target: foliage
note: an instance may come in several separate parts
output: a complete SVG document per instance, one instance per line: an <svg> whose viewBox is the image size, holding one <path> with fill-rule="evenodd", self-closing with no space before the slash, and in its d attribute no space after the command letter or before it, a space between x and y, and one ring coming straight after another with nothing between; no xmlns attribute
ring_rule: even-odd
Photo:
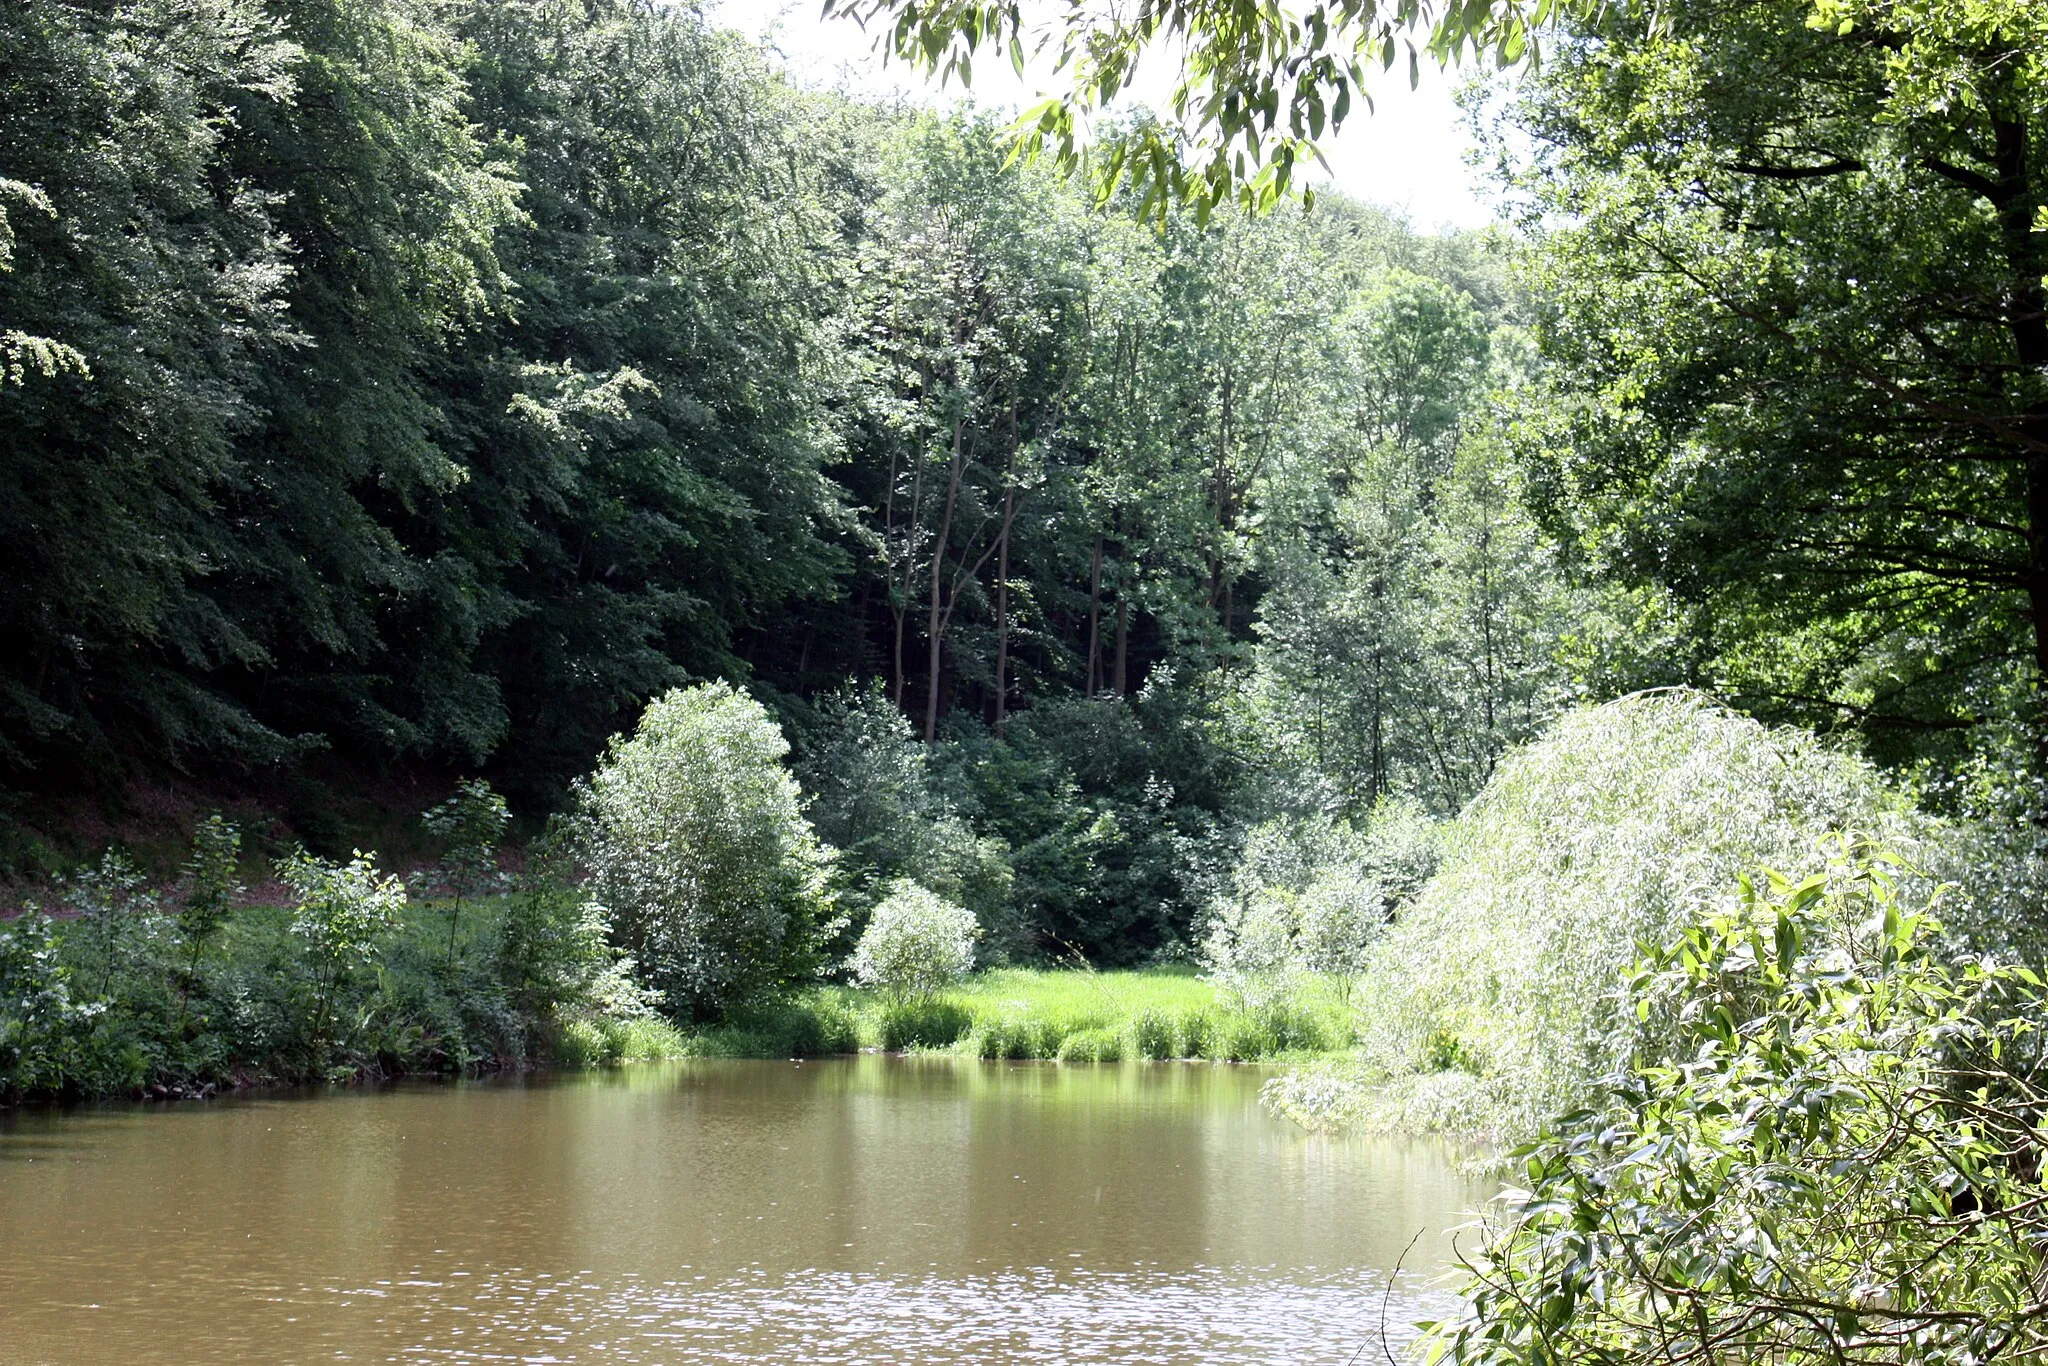
<svg viewBox="0 0 2048 1366"><path fill-rule="evenodd" d="M974 60L984 51L1024 72L1027 52L1050 59L1056 74L1054 93L1026 112L1018 127L1021 149L1034 156L1050 148L1065 169L1094 165L1105 197L1127 177L1143 191L1147 208L1186 201L1203 214L1232 201L1267 209L1294 187L1296 171L1319 160L1318 142L1341 126L1356 103L1370 108L1369 70L1390 69L1405 52L1411 83L1424 52L1440 63L1489 55L1505 66L1535 57L1543 30L1561 15L1600 16L1634 7L1594 0L1539 5L1510 0L1432 6L1399 0L1330 0L1304 7L1169 0L1134 10L1066 5L1055 23L1028 24L1022 0L828 0L826 10L878 29L877 47L938 75L971 83ZM1143 58L1171 42L1181 73L1170 100L1177 126L1142 125L1115 138L1091 160L1084 138L1090 115L1130 89Z"/></svg>
<svg viewBox="0 0 2048 1366"><path fill-rule="evenodd" d="M1209 932L1201 947L1202 962L1227 998L1240 1007L1254 1008L1292 992L1298 966L1295 941L1296 926L1291 895L1263 888L1259 893L1225 902L1211 918Z"/></svg>
<svg viewBox="0 0 2048 1366"><path fill-rule="evenodd" d="M785 999L737 1008L716 1023L685 1032L676 1031L676 1056L793 1059L852 1053L860 1046L854 1017L833 1000L813 997Z"/></svg>
<svg viewBox="0 0 2048 1366"><path fill-rule="evenodd" d="M1293 994L1251 1011L1222 1000L1215 986L1182 967L1103 971L1006 968L978 972L937 995L905 1001L865 988L824 987L766 1008L750 1008L691 1032L688 1047L692 1052L718 1056L781 1057L864 1048L951 1053L955 1056L1046 1060L1197 1059L1255 1061L1316 1056L1347 1048L1353 1041L1351 1013L1337 984L1304 977Z"/></svg>
<svg viewBox="0 0 2048 1366"><path fill-rule="evenodd" d="M969 1010L952 1001L924 999L885 1003L879 1014L876 1031L878 1046L891 1051L926 1050L951 1047L973 1029L974 1017Z"/></svg>
<svg viewBox="0 0 2048 1366"><path fill-rule="evenodd" d="M1506 104L1499 146L1535 236L1525 260L1541 309L1548 392L1526 406L1518 437L1542 521L1593 575L1626 586L1676 648L1644 656L1642 682L1694 682L1764 714L1824 729L1856 727L1881 759L1954 768L2013 719L2036 730L2026 764L2039 768L2038 697L2048 657L2041 596L2048 593L2038 499L2048 408L2047 242L2036 221L2048 197L2048 84L2042 7L2019 0L1955 4L1716 2L1669 8L1662 27L1631 18L1567 45Z"/></svg>
<svg viewBox="0 0 2048 1366"><path fill-rule="evenodd" d="M496 852L511 818L507 804L483 779L460 781L453 796L423 812L420 822L427 832L441 842L444 850L440 865L441 882L458 897L478 897L493 889L500 881Z"/></svg>
<svg viewBox="0 0 2048 1366"><path fill-rule="evenodd" d="M277 738L183 685L183 664L252 659L256 649L200 583L205 567L234 557L228 530L215 515L220 486L247 473L233 438L255 415L248 374L261 359L293 341L294 328L281 307L290 264L268 196L224 154L241 113L290 101L302 55L259 3L147 3L110 7L64 1L9 9L0 21L0 67L6 113L0 132L0 313L8 320L0 344L0 581L7 585L0 626L14 643L0 674L0 760L15 772L55 751L74 752L117 707L145 720L172 751L231 735L259 750Z"/></svg>
<svg viewBox="0 0 2048 1366"><path fill-rule="evenodd" d="M505 895L478 902L463 923L462 953L450 963L446 928L364 858L338 865L295 854L279 868L299 900L295 907L227 902L198 939L186 936L190 921L161 916L122 858L105 859L68 885L73 915L53 922L31 909L0 926L0 1098L202 1095L226 1086L515 1067L530 1061L677 1055L682 1036L655 1015L590 902L560 881L560 866L541 849L528 874ZM206 822L194 843L220 850L219 828Z"/></svg>
<svg viewBox="0 0 2048 1366"><path fill-rule="evenodd" d="M907 880L898 880L875 908L847 965L856 984L877 989L897 1003L926 1000L966 976L973 966L975 944L981 931L972 913Z"/></svg>
<svg viewBox="0 0 2048 1366"><path fill-rule="evenodd" d="M289 931L304 942L313 960L337 974L346 974L372 959L380 937L395 927L407 903L404 885L396 878L378 873L374 854L357 853L344 865L318 859L301 850L288 857L278 871L296 899Z"/></svg>
<svg viewBox="0 0 2048 1366"><path fill-rule="evenodd" d="M1300 977L1322 977L1337 982L1343 992L1366 965L1372 941L1402 903L1414 895L1434 866L1434 826L1413 802L1383 801L1364 830L1320 816L1261 824L1247 833L1231 890L1212 907L1201 949L1202 961L1227 998L1245 1007L1261 1006L1294 994Z"/></svg>
<svg viewBox="0 0 2048 1366"><path fill-rule="evenodd" d="M959 814L957 804L940 786L930 749L914 739L909 721L877 682L863 688L846 688L815 700L803 725L794 769L806 793L806 814L820 838L836 851L846 910L856 915L874 905L894 882L906 878L966 907L983 926L1010 927L1012 870L1002 841L977 834Z"/></svg>
<svg viewBox="0 0 2048 1366"><path fill-rule="evenodd" d="M689 1044L675 1027L664 1020L649 1018L616 1019L602 1016L590 1018L572 1018L561 1026L552 1043L553 1056L566 1067L608 1066L626 1062L687 1056Z"/></svg>
<svg viewBox="0 0 2048 1366"><path fill-rule="evenodd" d="M1106 1028L1082 1029L1065 1037L1060 1043L1056 1052L1057 1061L1065 1062L1115 1063L1124 1060L1126 1043L1122 1034Z"/></svg>
<svg viewBox="0 0 2048 1366"><path fill-rule="evenodd" d="M1524 482L1486 404L1486 386L1515 382L1508 359L1492 362L1467 298L1435 280L1403 279L1396 272L1396 294L1368 298L1338 329L1349 355L1330 401L1356 406L1356 429L1331 436L1353 447L1320 471L1304 472L1269 498L1290 513L1287 530L1267 533L1260 552L1269 585L1261 603L1252 667L1234 679L1228 718L1236 747L1252 755L1266 803L1276 809L1362 816L1384 796L1413 796L1439 815L1453 814L1481 789L1507 747L1533 737L1570 697L1559 650L1584 603L1524 505Z"/></svg>
<svg viewBox="0 0 2048 1366"><path fill-rule="evenodd" d="M14 652L0 666L0 765L44 797L186 771L207 788L270 773L236 798L329 854L351 846L316 808L357 802L356 777L488 771L524 814L550 811L621 721L687 679L740 681L791 720L813 820L841 850L849 926L901 876L974 910L993 957L1135 963L1185 949L1227 866L1240 823L1310 807L1359 819L1390 792L1448 810L1553 702L1554 564L1527 544L1487 393L1510 380L1519 310L1497 241L1417 235L1395 217L1327 196L1314 210L1147 227L1132 196L1100 204L1055 168L1011 162L998 121L967 111L912 114L804 91L695 7L575 0L477 6L394 0L103 6L60 0L0 20L0 216L1 584ZM1364 710L1333 706L1367 667L1345 638L1407 640L1402 690L1371 716L1383 763L1303 737L1363 734ZM482 836L442 810L449 971L485 888ZM1399 537L1361 538L1361 507L1391 500L1433 527L1399 557L1398 594L1370 592Z"/></svg>
<svg viewBox="0 0 2048 1366"><path fill-rule="evenodd" d="M190 856L184 866L184 892L177 914L179 930L193 947L195 955L218 934L236 899L245 889L238 879L242 841L241 830L216 812L210 814L194 831Z"/></svg>
<svg viewBox="0 0 2048 1366"><path fill-rule="evenodd" d="M123 853L109 848L96 864L76 871L63 883L63 906L79 921L79 938L89 964L87 984L97 997L108 994L116 976L149 950L162 929L159 898L135 864Z"/></svg>
<svg viewBox="0 0 2048 1366"><path fill-rule="evenodd" d="M504 880L498 865L498 847L511 818L507 804L483 779L471 779L459 783L453 796L422 813L422 827L444 845L439 870L441 884L451 893L448 956L451 963L455 958L462 903L501 888Z"/></svg>
<svg viewBox="0 0 2048 1366"><path fill-rule="evenodd" d="M722 683L674 690L648 708L631 737L619 736L580 792L581 861L589 871L588 891L609 916L612 932L675 1017L688 1020L774 997L807 980L816 970L826 911L826 855L801 812L799 791L782 763L789 746L762 706Z"/></svg>
<svg viewBox="0 0 2048 1366"><path fill-rule="evenodd" d="M295 897L289 932L302 944L311 967L312 997L307 1041L317 1066L323 1066L335 1040L337 997L355 972L373 962L380 939L396 928L407 903L403 882L378 872L374 856L357 851L347 864L329 863L299 850L285 860L278 873Z"/></svg>
<svg viewBox="0 0 2048 1366"><path fill-rule="evenodd" d="M633 960L619 954L610 944L610 926L602 910L578 886L571 860L574 848L573 831L558 819L527 847L525 865L493 908L502 916L494 932L481 936L490 952L487 970L500 986L513 1013L544 1031L547 1022L573 1018L597 1028L656 1018L659 995L635 982Z"/></svg>
<svg viewBox="0 0 2048 1366"><path fill-rule="evenodd" d="M1630 1061L1592 1108L1563 1116L1515 1154L1528 1179L1471 1263L1465 1314L1438 1328L1437 1353L1459 1362L1684 1362L1766 1357L1789 1362L1962 1361L2039 1352L2038 1104L2043 989L2032 971L1970 956L1952 963L1929 952L1930 908L1900 894L1896 860L1843 841L1811 876L1744 878L1737 899L1642 960L1630 989L1640 1019L1663 1015L1680 1022L1669 1049Z"/></svg>
<svg viewBox="0 0 2048 1366"><path fill-rule="evenodd" d="M1201 731L1201 712L1175 683L1156 678L1131 702L1078 699L1044 703L1017 717L1004 737L960 726L933 757L965 818L1007 844L1024 950L1040 956L1073 956L1106 966L1134 964L1189 940L1196 915L1230 850L1222 809L1228 788L1228 761Z"/></svg>
<svg viewBox="0 0 2048 1366"><path fill-rule="evenodd" d="M1613 1007L1613 994L1642 943L1662 943L1710 909L1741 870L1763 863L1800 878L1818 865L1818 840L1830 830L1862 830L1908 852L1925 848L1939 833L1863 763L1798 732L1766 728L1684 692L1631 698L1570 714L1543 740L1507 756L1481 798L1445 831L1441 870L1375 944L1360 986L1360 1031L1368 1076L1403 1081L1416 1104L1447 1120L1510 1135L1529 1132L1546 1115L1573 1108L1643 1042L1636 1020Z"/></svg>
<svg viewBox="0 0 2048 1366"><path fill-rule="evenodd" d="M733 667L733 632L827 581L841 557L818 533L837 501L820 471L817 281L838 254L815 160L788 153L808 114L698 15L621 1L455 8L417 1L101 5L62 3L10 9L0 29L9 117L0 132L0 268L7 549L0 556L16 650L0 674L0 757L15 774L140 752L153 769L203 755L290 761L325 743L362 759L472 764L503 748L525 782L553 789L587 762L621 707L679 681L678 662L709 673Z"/></svg>
<svg viewBox="0 0 2048 1366"><path fill-rule="evenodd" d="M103 1006L76 1000L71 990L70 975L57 954L49 919L32 909L10 922L0 924L0 1097L11 1100L26 1094L61 1094L77 1080L79 1040Z"/></svg>
<svg viewBox="0 0 2048 1366"><path fill-rule="evenodd" d="M802 607L830 594L846 567L844 492L823 468L840 450L824 405L845 398L846 362L829 306L844 293L849 240L862 232L868 132L774 77L760 53L709 26L697 8L611 0L467 6L461 30L475 52L465 107L523 186L520 221L497 233L498 258L520 300L464 337L456 373L441 387L457 427L442 444L468 478L422 508L422 530L445 572L431 595L448 609L413 628L487 677L503 713L504 739L493 756L510 792L541 807L587 765L626 713L691 678L739 677L789 643L792 672L800 671L805 631L791 627Z"/></svg>

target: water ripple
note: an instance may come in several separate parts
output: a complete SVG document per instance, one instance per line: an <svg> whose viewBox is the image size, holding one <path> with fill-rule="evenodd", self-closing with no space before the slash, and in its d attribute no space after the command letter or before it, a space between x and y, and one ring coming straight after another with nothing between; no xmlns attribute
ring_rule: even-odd
<svg viewBox="0 0 2048 1366"><path fill-rule="evenodd" d="M1448 1310L1449 1297L1405 1276L1391 1296L1379 1276L1350 1274L1284 1279L1210 1268L1168 1277L1144 1272L1113 1274L1033 1269L973 1278L901 1278L859 1273L812 1271L724 1279L602 1285L514 1276L483 1277L457 1299L438 1293L402 1307L414 1340L385 1359L396 1361L521 1362L802 1363L806 1366L864 1366L868 1363L1113 1363L1144 1366L1192 1363L1290 1363L1378 1360L1383 1304L1388 1348L1400 1360L1416 1334L1415 1323ZM378 1314L381 1328L396 1326L388 1313ZM383 1287L346 1292L381 1296Z"/></svg>

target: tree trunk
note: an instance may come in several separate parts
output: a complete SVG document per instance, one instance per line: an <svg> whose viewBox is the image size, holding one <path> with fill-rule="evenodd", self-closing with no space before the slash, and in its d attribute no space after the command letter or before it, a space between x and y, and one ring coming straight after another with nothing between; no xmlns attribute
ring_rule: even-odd
<svg viewBox="0 0 2048 1366"><path fill-rule="evenodd" d="M892 702L901 709L905 700L906 673L904 657L907 613L915 574L914 535L921 520L924 461L919 457L913 471L908 525L902 544L900 589L898 581L896 494L899 466L898 454L892 446L890 470L884 505L884 553L887 572L887 586L893 625L890 692Z"/></svg>
<svg viewBox="0 0 2048 1366"><path fill-rule="evenodd" d="M892 702L900 708L903 704L905 683L904 654L905 625L907 612L903 606L893 604L891 609L894 622L894 641L891 656L891 672L890 694Z"/></svg>
<svg viewBox="0 0 2048 1366"><path fill-rule="evenodd" d="M929 744L935 740L938 715L943 636L949 615L944 609L942 586L946 553L963 474L963 422L956 418L953 431L952 452L944 509L936 537L931 563L928 627L927 693L923 739Z"/></svg>
<svg viewBox="0 0 2048 1366"><path fill-rule="evenodd" d="M2043 275L2048 272L2048 249L2034 225L2042 207L2033 189L2029 129L2021 113L1992 119L1998 178L1992 202L1997 212L2013 285L2008 317L2017 363L2037 384L2048 377L2048 293L2044 293ZM2048 401L2031 404L2018 421L2020 443L2026 452L2027 559L2023 577L2033 631L2036 760L2043 771L2048 771Z"/></svg>
<svg viewBox="0 0 2048 1366"><path fill-rule="evenodd" d="M1491 753L1497 734L1496 695L1498 690L1494 622L1496 607L1494 596L1492 566L1490 557L1491 525L1481 531L1478 547L1483 558L1480 583L1482 618L1484 723L1487 731L1488 747Z"/></svg>
<svg viewBox="0 0 2048 1366"><path fill-rule="evenodd" d="M1215 532L1215 543L1212 554L1208 605L1213 611L1223 604L1227 590L1228 562L1228 542L1234 518L1234 498L1229 461L1230 432L1234 413L1234 372L1226 366L1221 383L1220 409L1212 477L1211 498Z"/></svg>
<svg viewBox="0 0 2048 1366"><path fill-rule="evenodd" d="M1014 518L1015 490L1013 486L1005 489L1003 522L999 534L996 604L997 645L994 675L994 732L999 739L1004 735L1007 719L1007 663L1009 636L1008 593L1010 529Z"/></svg>
<svg viewBox="0 0 2048 1366"><path fill-rule="evenodd" d="M1104 537L1099 533L1095 539L1091 571L1088 638L1087 695L1092 698L1100 694L1102 683L1100 636L1101 569Z"/></svg>
<svg viewBox="0 0 2048 1366"><path fill-rule="evenodd" d="M1123 576L1120 571L1116 611L1116 636L1113 686L1115 695L1121 699L1127 692L1128 605Z"/></svg>

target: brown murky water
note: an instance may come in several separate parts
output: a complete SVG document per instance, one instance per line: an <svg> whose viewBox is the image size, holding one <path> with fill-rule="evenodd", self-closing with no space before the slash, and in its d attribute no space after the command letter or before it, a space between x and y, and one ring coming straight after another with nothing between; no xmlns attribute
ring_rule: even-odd
<svg viewBox="0 0 2048 1366"><path fill-rule="evenodd" d="M1446 1303L1432 1283L1465 1210L1483 1196L1429 1147L1305 1137L1256 1107L1259 1070L1199 1065L984 1064L874 1057L809 1063L695 1062L502 1082L0 1117L0 1363L372 1361L910 1363L1305 1363L1379 1360L1379 1323L1397 1340ZM1388 1276L1419 1231L1394 1286Z"/></svg>

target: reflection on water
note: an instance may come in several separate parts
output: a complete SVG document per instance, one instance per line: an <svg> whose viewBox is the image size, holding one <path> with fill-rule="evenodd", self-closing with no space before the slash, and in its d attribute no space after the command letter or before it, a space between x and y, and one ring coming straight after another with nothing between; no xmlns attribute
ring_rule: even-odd
<svg viewBox="0 0 2048 1366"><path fill-rule="evenodd" d="M1444 1234L1480 1196L1430 1148L1306 1138L1256 1107L1257 1070L1201 1065L992 1064L871 1057L811 1063L684 1063L530 1080L0 1118L0 1362L264 1360L746 1362L1343 1362L1363 1345L1375 1359L1382 1312L1394 1338L1444 1305L1426 1286L1449 1249ZM1418 1231L1397 1287L1386 1279Z"/></svg>

